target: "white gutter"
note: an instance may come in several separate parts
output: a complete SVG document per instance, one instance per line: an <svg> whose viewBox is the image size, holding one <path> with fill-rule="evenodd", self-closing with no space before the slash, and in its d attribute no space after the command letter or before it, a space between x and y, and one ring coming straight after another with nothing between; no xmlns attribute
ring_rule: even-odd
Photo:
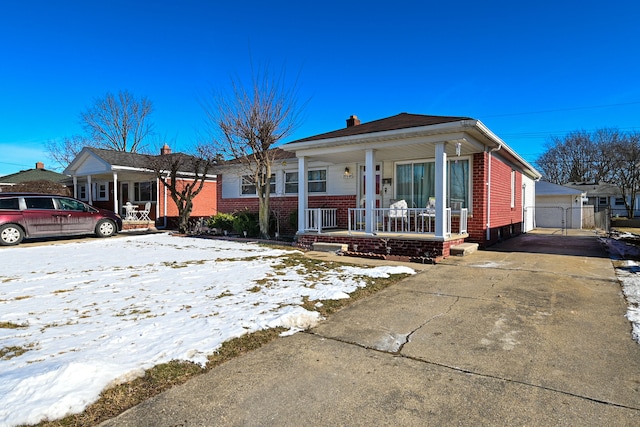
<svg viewBox="0 0 640 427"><path fill-rule="evenodd" d="M491 173L492 153L498 151L502 148L502 144L498 142L498 146L489 150L488 167L487 195L487 210L486 215L487 213L486 232L486 240L490 241L491 236L490 231L490 226L491 222L490 218L491 208L490 210L491 204Z"/></svg>

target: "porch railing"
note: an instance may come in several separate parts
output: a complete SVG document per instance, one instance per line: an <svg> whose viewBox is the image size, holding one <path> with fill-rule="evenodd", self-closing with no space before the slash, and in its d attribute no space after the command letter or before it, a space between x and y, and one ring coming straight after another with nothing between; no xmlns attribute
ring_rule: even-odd
<svg viewBox="0 0 640 427"><path fill-rule="evenodd" d="M314 208L312 209L305 209L305 231L314 231L321 233L323 229L333 228L337 228L337 208Z"/></svg>
<svg viewBox="0 0 640 427"><path fill-rule="evenodd" d="M415 208L398 209L396 208L376 208L372 210L373 218L373 231L377 233L435 233L435 219L436 215L434 210ZM350 208L348 216L348 231L365 231L367 209L363 208ZM456 211L459 215L459 228L458 233L462 234L467 232L468 209L464 208ZM452 212L451 208L447 208L445 212L444 231L446 235L452 234Z"/></svg>

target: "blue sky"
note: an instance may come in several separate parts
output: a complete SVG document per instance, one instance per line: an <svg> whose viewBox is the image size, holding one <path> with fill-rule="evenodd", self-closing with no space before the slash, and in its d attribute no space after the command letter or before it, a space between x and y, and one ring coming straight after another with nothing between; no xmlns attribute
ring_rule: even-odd
<svg viewBox="0 0 640 427"><path fill-rule="evenodd" d="M504 1L326 1L318 2L268 1L174 1L0 0L2 11L0 15L0 176L32 167L41 160L49 170L56 166L46 153L44 143L81 133L78 116L98 97L124 90L149 98L156 108L151 118L159 135L171 140L174 151L189 151L205 121L200 102L214 90L228 90L231 76L249 77L251 64L268 64L273 73L284 69L289 80L298 79L300 100L308 100L301 126L289 141L342 128L353 113L365 122L405 112L420 114L467 116L479 119L528 161L534 163L551 135L561 136L573 130L593 130L610 126L625 131L640 130L640 25L640 1L542 0L534 2Z"/></svg>

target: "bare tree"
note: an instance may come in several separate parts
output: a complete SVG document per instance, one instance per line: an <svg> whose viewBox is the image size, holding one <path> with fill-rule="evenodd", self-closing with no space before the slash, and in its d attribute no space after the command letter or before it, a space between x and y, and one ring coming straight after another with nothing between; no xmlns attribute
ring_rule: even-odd
<svg viewBox="0 0 640 427"><path fill-rule="evenodd" d="M638 193L640 184L640 135L637 131L626 135L613 134L612 142L608 147L608 153L607 162L610 166L609 181L618 187L626 209L628 218L633 218L635 210L636 197Z"/></svg>
<svg viewBox="0 0 640 427"><path fill-rule="evenodd" d="M217 156L212 156L206 147L199 147L195 156L188 155L181 153L166 153L159 156L147 156L148 166L153 170L156 176L168 190L171 198L177 207L178 213L178 230L182 233L188 232L189 222L193 207L193 200L201 191L213 167L217 162Z"/></svg>
<svg viewBox="0 0 640 427"><path fill-rule="evenodd" d="M89 146L113 150L139 153L145 151L145 141L153 132L153 126L148 118L153 111L153 104L145 97L137 98L128 91L120 91L116 96L109 92L103 97L95 99L93 104L80 114L80 122L86 135L78 135L59 141L51 141L46 145L51 158L65 168L79 151L85 146Z"/></svg>
<svg viewBox="0 0 640 427"><path fill-rule="evenodd" d="M261 238L269 238L269 216L270 184L272 166L277 155L276 144L292 134L299 124L300 110L297 100L297 83L287 87L283 73L273 79L266 68L261 71L253 74L250 85L243 85L239 79L231 79L231 92L224 94L213 94L210 102L203 103L211 143L216 151L226 159L232 159L240 163L245 171L244 179L255 186L259 202L259 221Z"/></svg>
<svg viewBox="0 0 640 427"><path fill-rule="evenodd" d="M591 135L585 131L574 131L562 138L554 137L546 144L547 150L537 159L536 163L541 170L546 180L558 184L563 184L569 182L598 181L601 174L598 169L597 162L598 145L594 141Z"/></svg>
<svg viewBox="0 0 640 427"><path fill-rule="evenodd" d="M92 146L94 145L90 139L80 135L75 135L71 137L66 137L61 141L57 141L53 140L49 141L45 145L51 159L63 168L69 164L85 146Z"/></svg>
<svg viewBox="0 0 640 427"><path fill-rule="evenodd" d="M635 211L636 197L640 189L640 136L639 132L624 133L617 130L604 128L597 130L591 134L584 131L572 132L562 138L555 137L547 145L547 150L539 158L536 163L547 180L558 184L564 184L568 182L606 182L616 185L624 202L628 217L632 218Z"/></svg>

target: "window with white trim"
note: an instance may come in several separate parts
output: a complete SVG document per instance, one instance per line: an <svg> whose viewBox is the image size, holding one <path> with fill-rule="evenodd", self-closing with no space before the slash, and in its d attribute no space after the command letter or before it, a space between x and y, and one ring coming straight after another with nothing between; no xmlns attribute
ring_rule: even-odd
<svg viewBox="0 0 640 427"><path fill-rule="evenodd" d="M245 195L256 196L257 194L257 187L253 176L249 175L246 175L241 177L241 195ZM271 174L269 182L270 186L270 194L276 194L276 174Z"/></svg>
<svg viewBox="0 0 640 427"><path fill-rule="evenodd" d="M92 185L92 192L93 200L104 201L108 200L108 190L109 186L107 182L93 182Z"/></svg>
<svg viewBox="0 0 640 427"><path fill-rule="evenodd" d="M421 208L427 207L429 200L435 198L435 161L417 161L397 163L395 167L395 197L406 201L410 207ZM469 159L456 159L447 161L448 182L446 206L456 210L470 207L470 188Z"/></svg>
<svg viewBox="0 0 640 427"><path fill-rule="evenodd" d="M511 205L510 203L511 208L515 208L516 188L516 171L512 169L511 174Z"/></svg>
<svg viewBox="0 0 640 427"><path fill-rule="evenodd" d="M87 191L88 185L86 184L78 184L78 199L86 201L88 200L88 196Z"/></svg>
<svg viewBox="0 0 640 427"><path fill-rule="evenodd" d="M309 193L316 192L326 192L326 169L321 169L317 170L308 170L308 189Z"/></svg>
<svg viewBox="0 0 640 427"><path fill-rule="evenodd" d="M156 181L145 181L143 182L134 182L134 200L137 202L145 202L156 201L157 189L157 185Z"/></svg>
<svg viewBox="0 0 640 427"><path fill-rule="evenodd" d="M298 171L294 172L285 172L284 191L285 194L298 194L298 182L299 184Z"/></svg>
<svg viewBox="0 0 640 427"><path fill-rule="evenodd" d="M241 177L241 194L244 195L250 195L254 196L257 194L255 181L254 181L253 177L249 175L246 175Z"/></svg>

